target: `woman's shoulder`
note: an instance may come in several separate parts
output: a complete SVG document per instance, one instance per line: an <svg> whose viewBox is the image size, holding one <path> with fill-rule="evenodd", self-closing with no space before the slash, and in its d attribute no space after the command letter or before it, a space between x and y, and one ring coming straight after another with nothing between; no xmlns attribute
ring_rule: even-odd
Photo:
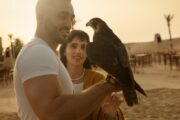
<svg viewBox="0 0 180 120"><path fill-rule="evenodd" d="M99 77L97 76L101 77L105 77L104 78L106 77L100 72L95 70L87 69L86 72L88 76L94 76Z"/></svg>
<svg viewBox="0 0 180 120"><path fill-rule="evenodd" d="M85 89L98 82L102 80L105 80L105 76L101 73L97 71L88 69L86 69L86 71L84 79L84 87Z"/></svg>
<svg viewBox="0 0 180 120"><path fill-rule="evenodd" d="M105 78L104 74L103 74L100 72L95 70L87 69L86 72L86 79L91 79L92 81L99 82L97 81L105 80Z"/></svg>

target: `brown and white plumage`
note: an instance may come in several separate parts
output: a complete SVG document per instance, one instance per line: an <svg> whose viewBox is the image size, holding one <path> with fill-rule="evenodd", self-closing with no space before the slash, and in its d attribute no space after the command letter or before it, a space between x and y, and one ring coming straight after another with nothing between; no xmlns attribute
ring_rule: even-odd
<svg viewBox="0 0 180 120"><path fill-rule="evenodd" d="M121 41L113 32L103 20L99 18L92 18L86 25L86 26L90 26L94 29L93 42L89 43L87 46L87 54L89 59L93 64L97 64L98 66L102 68L108 73L114 76L118 80L121 85L123 92L124 97L126 102L127 102L128 106L133 106L133 105L138 103L138 99L137 97L136 90L137 90L144 95L146 95L144 91L137 83L134 79L134 77L130 66L127 52L124 45Z"/></svg>

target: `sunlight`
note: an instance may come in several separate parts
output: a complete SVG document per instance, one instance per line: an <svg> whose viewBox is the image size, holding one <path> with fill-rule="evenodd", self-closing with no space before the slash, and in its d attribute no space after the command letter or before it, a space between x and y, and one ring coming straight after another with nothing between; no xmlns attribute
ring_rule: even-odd
<svg viewBox="0 0 180 120"><path fill-rule="evenodd" d="M29 41L30 38L32 38L35 30L36 25L35 10L35 5L37 0L3 0L3 4L0 5L0 6L2 9L2 11L0 11L0 14L4 16L1 19L1 23L0 36L4 37L3 38L3 46L5 47L9 44L7 41L7 35L9 34L13 34L15 40L16 36L17 37L23 40L25 43Z"/></svg>
<svg viewBox="0 0 180 120"><path fill-rule="evenodd" d="M138 0L134 1L130 0L118 0L108 1L104 2L104 0L72 0L72 4L73 4L76 16L77 23L75 27L77 29L81 29L85 31L92 37L93 32L91 28L85 27L86 22L93 17L99 17L106 21L107 23L117 35L121 38L123 42L127 43L128 42L133 42L152 41L155 33L160 33L163 39L168 39L169 37L167 26L166 22L163 16L165 14L174 14L174 18L173 18L171 27L172 31L172 37L180 37L180 14L178 4L180 4L180 0L145 0L147 1L142 0ZM7 34L13 34L15 38L17 37L21 39L26 43L33 37L36 27L35 7L37 0L1 0L0 9L1 20L0 25L0 36L3 37L3 46L7 46Z"/></svg>

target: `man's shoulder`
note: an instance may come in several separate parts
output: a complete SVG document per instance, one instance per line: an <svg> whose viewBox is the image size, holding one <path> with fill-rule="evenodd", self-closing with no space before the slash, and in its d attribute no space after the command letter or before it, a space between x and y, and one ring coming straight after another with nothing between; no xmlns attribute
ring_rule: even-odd
<svg viewBox="0 0 180 120"><path fill-rule="evenodd" d="M19 54L16 61L23 61L32 60L30 61L35 60L42 60L40 59L46 60L47 58L47 61L52 61L53 59L53 63L56 57L55 53L54 53L50 47L44 43L40 41L34 40L33 38L33 40L26 44L19 53Z"/></svg>
<svg viewBox="0 0 180 120"><path fill-rule="evenodd" d="M31 47L36 48L45 48L50 50L50 48L44 40L38 38L34 38L24 47L29 48L33 48Z"/></svg>
<svg viewBox="0 0 180 120"><path fill-rule="evenodd" d="M27 54L33 52L34 54L38 52L49 52L47 51L52 52L51 48L47 45L44 41L37 38L33 38L31 41L24 46L21 52L21 54Z"/></svg>

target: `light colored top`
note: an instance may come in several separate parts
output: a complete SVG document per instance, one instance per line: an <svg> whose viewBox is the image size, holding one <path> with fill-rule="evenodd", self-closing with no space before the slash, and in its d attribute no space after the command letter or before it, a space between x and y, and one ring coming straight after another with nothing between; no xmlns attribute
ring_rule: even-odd
<svg viewBox="0 0 180 120"><path fill-rule="evenodd" d="M41 39L36 37L29 43L24 47L23 48L19 54L15 64L14 71L14 86L17 103L18 110L18 114L21 119L22 120L38 120L37 116L34 114L25 94L24 89L23 83L28 80L35 77L46 75L57 75L60 87L62 88L62 93L69 94L73 94L73 87L71 79L66 69L62 63L53 51L44 40Z"/></svg>
<svg viewBox="0 0 180 120"><path fill-rule="evenodd" d="M87 88L100 81L105 79L105 77L100 73L93 70L87 69L86 68L84 76L81 77L83 77L83 81L80 83L73 83L74 91L74 93L79 93L83 90Z"/></svg>
<svg viewBox="0 0 180 120"><path fill-rule="evenodd" d="M83 90L88 88L102 80L105 80L105 77L100 73L93 70L86 69L85 73L83 77L83 81L80 83L74 83L73 85L74 89L74 93L77 94L81 92ZM84 120L99 120L97 119L99 111L101 105L98 105L96 110L91 113L87 118L83 119Z"/></svg>
<svg viewBox="0 0 180 120"><path fill-rule="evenodd" d="M75 94L80 93L83 89L83 84L84 86L83 82L79 83L76 83L78 84L73 83L74 91Z"/></svg>

